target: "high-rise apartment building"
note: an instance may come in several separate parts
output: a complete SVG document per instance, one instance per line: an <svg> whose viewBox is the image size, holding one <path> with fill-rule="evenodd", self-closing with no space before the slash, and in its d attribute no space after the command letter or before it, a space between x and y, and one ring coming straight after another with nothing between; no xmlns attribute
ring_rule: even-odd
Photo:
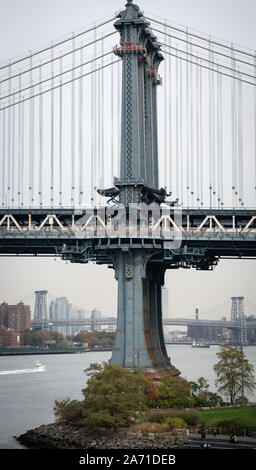
<svg viewBox="0 0 256 470"><path fill-rule="evenodd" d="M30 328L30 321L31 315L30 306L24 305L22 301L16 305L9 305L4 301L0 306L0 347L20 347L21 343L21 337L20 333L25 330Z"/></svg>
<svg viewBox="0 0 256 470"><path fill-rule="evenodd" d="M0 325L4 326L7 328L20 332L30 328L30 323L31 313L30 306L26 305L22 302L21 302L16 305L9 305L5 302L0 305Z"/></svg>
<svg viewBox="0 0 256 470"><path fill-rule="evenodd" d="M101 330L101 326L98 322L97 324L97 319L100 319L102 316L101 312L95 309L93 309L91 313L91 329L92 331L96 331Z"/></svg>
<svg viewBox="0 0 256 470"><path fill-rule="evenodd" d="M68 320L70 320L71 316L71 312L72 306L66 297L60 297L50 303L49 312L49 321ZM70 334L69 329L71 327L61 326L55 326L52 328L65 336L68 334Z"/></svg>
<svg viewBox="0 0 256 470"><path fill-rule="evenodd" d="M19 304L15 305L9 305L8 308L8 328L12 329L15 331L23 331L30 328L30 317L31 315L30 306L24 305L21 301Z"/></svg>

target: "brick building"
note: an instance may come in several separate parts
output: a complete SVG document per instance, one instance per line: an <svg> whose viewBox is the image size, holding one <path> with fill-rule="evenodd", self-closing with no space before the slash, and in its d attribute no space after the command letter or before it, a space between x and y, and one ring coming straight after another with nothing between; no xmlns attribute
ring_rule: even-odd
<svg viewBox="0 0 256 470"><path fill-rule="evenodd" d="M21 301L19 304L15 305L9 305L8 308L8 313L7 315L8 319L8 323L7 327L16 331L23 331L30 328L30 314L31 316L30 307L26 305L24 305Z"/></svg>
<svg viewBox="0 0 256 470"><path fill-rule="evenodd" d="M30 328L30 321L31 315L30 306L25 305L21 302L16 305L9 305L4 301L0 306L0 347L20 347L20 333L25 330Z"/></svg>
<svg viewBox="0 0 256 470"><path fill-rule="evenodd" d="M5 303L0 304L0 326L3 326L8 327L8 304L4 302Z"/></svg>

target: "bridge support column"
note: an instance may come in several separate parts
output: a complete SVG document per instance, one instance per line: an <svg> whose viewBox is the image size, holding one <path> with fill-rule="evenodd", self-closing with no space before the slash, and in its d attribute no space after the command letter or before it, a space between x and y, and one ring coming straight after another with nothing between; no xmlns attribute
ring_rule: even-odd
<svg viewBox="0 0 256 470"><path fill-rule="evenodd" d="M161 286L163 285L163 270L156 264L151 266L149 260L150 256L146 251L139 249L131 249L125 253L120 251L116 256L115 265L116 278L118 281L118 300L117 327L115 345L112 356L111 363L120 365L126 368L130 368L141 367L153 372L159 369L172 368L167 354L163 336Z"/></svg>

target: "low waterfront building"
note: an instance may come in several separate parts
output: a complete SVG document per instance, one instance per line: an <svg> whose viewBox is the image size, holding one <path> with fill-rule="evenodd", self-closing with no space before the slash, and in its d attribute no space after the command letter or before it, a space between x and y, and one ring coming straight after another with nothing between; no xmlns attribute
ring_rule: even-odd
<svg viewBox="0 0 256 470"><path fill-rule="evenodd" d="M0 348L10 347L13 348L17 348L21 346L20 336L19 332L13 330L2 325L0 327Z"/></svg>

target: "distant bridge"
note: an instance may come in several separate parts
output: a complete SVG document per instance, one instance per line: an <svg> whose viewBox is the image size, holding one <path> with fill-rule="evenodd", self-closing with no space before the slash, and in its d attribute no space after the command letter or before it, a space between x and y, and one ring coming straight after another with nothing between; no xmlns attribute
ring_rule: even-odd
<svg viewBox="0 0 256 470"><path fill-rule="evenodd" d="M222 320L203 320L199 319L179 318L163 318L163 325L166 326L174 325L187 326L215 327L231 329L238 329L240 328L238 323L234 321ZM91 318L78 319L58 320L48 321L43 325L47 328L58 327L73 327L77 326L86 327L84 326L90 327L107 325L112 326L116 326L117 321L116 317L104 317L98 318L92 321ZM250 321L246 323L246 328L256 328L256 321ZM37 321L31 321L31 327L35 328L39 326ZM42 325L40 322L40 328Z"/></svg>

